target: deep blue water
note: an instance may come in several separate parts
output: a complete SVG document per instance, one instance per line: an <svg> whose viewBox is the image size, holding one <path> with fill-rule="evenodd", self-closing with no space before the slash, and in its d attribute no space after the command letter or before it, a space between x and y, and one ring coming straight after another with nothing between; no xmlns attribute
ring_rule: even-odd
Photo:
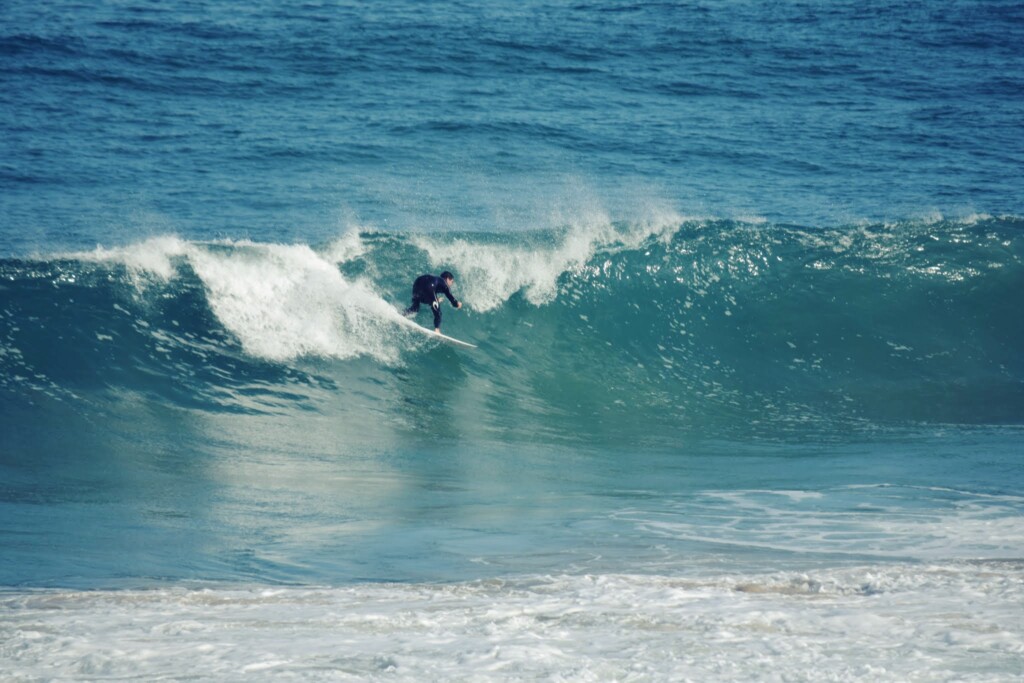
<svg viewBox="0 0 1024 683"><path fill-rule="evenodd" d="M381 3L312 2L295 7L269 3L5 3L2 14L0 250L17 253L133 242L141 236L170 233L197 239L219 236L316 243L333 238L350 223L402 231L462 228L498 232L549 225L596 206L626 221L650 203L693 215L733 218L747 216L813 226L942 215L1021 214L1022 116L1024 18L1017 2L888 3L884 2L728 2L677 3Z"/></svg>
<svg viewBox="0 0 1024 683"><path fill-rule="evenodd" d="M174 679L189 638L195 674L220 680L274 668L298 679L512 677L582 680L781 679L999 680L1023 670L1024 528L1024 315L1024 8L1017 2L736 2L293 3L5 2L0 8L0 600L0 667L23 677ZM400 315L415 275L452 269L463 310L443 305L444 331L480 348L457 349L416 333ZM150 619L154 624L137 650L111 651ZM895 651L877 639L890 632L912 649ZM228 609L239 636L205 608ZM517 649L545 632L545 651ZM367 622L336 624L338 614L365 615Z"/></svg>

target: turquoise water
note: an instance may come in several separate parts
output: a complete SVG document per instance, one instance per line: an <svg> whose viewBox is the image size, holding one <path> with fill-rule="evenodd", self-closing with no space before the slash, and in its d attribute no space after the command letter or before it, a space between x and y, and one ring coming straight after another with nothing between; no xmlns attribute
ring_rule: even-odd
<svg viewBox="0 0 1024 683"><path fill-rule="evenodd" d="M176 679L617 680L1007 680L1024 673L1024 471L1020 459L1024 407L1022 190L1024 14L1013 2L887 5L882 3L554 3L222 4L121 2L98 5L8 3L0 15L0 635L0 665L17 680ZM480 348L455 348L412 331L401 317L415 275L453 270L461 311L444 304L444 332Z"/></svg>

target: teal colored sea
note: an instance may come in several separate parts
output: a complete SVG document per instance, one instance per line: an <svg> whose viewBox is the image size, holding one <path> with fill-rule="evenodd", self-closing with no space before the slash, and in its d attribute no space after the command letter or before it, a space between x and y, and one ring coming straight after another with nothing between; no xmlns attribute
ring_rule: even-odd
<svg viewBox="0 0 1024 683"><path fill-rule="evenodd" d="M0 4L0 679L15 681L1012 681L1024 676L1024 12L1017 2L561 2L71 2ZM448 270L461 310L441 301L442 331L478 348L457 347L431 335L431 314L403 317L416 276Z"/></svg>

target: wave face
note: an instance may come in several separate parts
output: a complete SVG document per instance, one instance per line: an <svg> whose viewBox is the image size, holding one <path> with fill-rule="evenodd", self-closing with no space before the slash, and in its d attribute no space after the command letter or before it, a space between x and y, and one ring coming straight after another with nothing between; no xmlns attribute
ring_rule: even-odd
<svg viewBox="0 0 1024 683"><path fill-rule="evenodd" d="M393 425L408 424L410 404L426 402L449 417L434 436L454 436L452 424L473 423L481 438L567 440L674 439L682 435L768 437L934 423L1018 425L1024 422L1024 321L1015 307L1024 281L1022 218L998 217L861 225L830 229L662 216L627 224L596 220L524 235L351 233L318 247L237 241L199 242L164 237L121 248L0 263L0 391L11 407L50 400L93 406L138 395L204 411L282 412L311 410ZM444 332L480 345L477 351L456 350L410 330L399 314L416 274L454 270L463 311L444 307Z"/></svg>

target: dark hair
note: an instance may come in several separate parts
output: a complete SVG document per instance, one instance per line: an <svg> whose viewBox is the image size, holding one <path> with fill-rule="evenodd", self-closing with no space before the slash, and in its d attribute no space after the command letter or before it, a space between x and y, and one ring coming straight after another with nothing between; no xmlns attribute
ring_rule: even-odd
<svg viewBox="0 0 1024 683"><path fill-rule="evenodd" d="M445 271L441 273L440 277L444 280L453 280L455 279L451 272L447 271Z"/></svg>

